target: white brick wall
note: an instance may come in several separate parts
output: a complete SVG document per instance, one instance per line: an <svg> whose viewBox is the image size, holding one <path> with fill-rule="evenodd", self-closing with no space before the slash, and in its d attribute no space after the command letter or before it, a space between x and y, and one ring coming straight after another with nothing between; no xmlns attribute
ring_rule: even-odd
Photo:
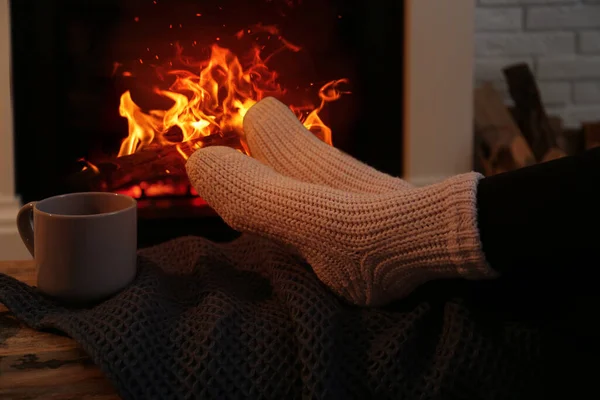
<svg viewBox="0 0 600 400"><path fill-rule="evenodd" d="M596 53L600 54L600 30L595 31L585 31L579 32L579 46L578 50L582 53L592 53L590 54Z"/></svg>
<svg viewBox="0 0 600 400"><path fill-rule="evenodd" d="M501 69L505 66L517 62L526 62L531 66L538 80L543 100L550 112L560 115L567 126L576 127L586 121L600 121L600 0L477 0L476 21L475 66L476 82L492 81L510 102Z"/></svg>

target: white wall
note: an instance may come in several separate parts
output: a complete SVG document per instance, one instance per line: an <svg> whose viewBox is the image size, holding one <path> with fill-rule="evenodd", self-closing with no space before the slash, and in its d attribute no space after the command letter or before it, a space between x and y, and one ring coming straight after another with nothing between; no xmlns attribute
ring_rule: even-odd
<svg viewBox="0 0 600 400"><path fill-rule="evenodd" d="M408 0L406 33L407 49L405 70L407 89L405 96L405 151L404 164L405 178L417 185L427 184L453 175L470 171L472 167L473 131L473 54L474 32L474 0Z"/></svg>
<svg viewBox="0 0 600 400"><path fill-rule="evenodd" d="M10 42L8 0L0 0L0 172L0 196L12 196L14 192L13 159L12 155L13 147L13 139L12 132L13 128L11 99L10 94Z"/></svg>
<svg viewBox="0 0 600 400"><path fill-rule="evenodd" d="M476 59L475 76L477 81L490 80L506 94L501 68L512 62L527 62L533 69L538 79L543 99L550 113L561 116L566 126L575 127L580 126L581 122L600 120L600 0L478 0L476 12Z"/></svg>
<svg viewBox="0 0 600 400"><path fill-rule="evenodd" d="M22 259L31 258L25 247L22 243L16 229L15 218L20 204L14 195L13 138L12 105L10 91L11 86L10 79L10 37L8 0L0 0L0 260Z"/></svg>

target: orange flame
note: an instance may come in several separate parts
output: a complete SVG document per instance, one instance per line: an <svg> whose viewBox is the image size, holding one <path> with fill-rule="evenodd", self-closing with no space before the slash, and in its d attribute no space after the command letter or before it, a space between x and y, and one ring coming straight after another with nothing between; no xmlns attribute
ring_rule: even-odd
<svg viewBox="0 0 600 400"><path fill-rule="evenodd" d="M166 74L175 79L168 90L153 89L157 95L170 99L174 103L169 109L145 111L133 101L131 94L128 90L121 97L119 111L121 116L128 120L129 133L120 146L119 157L135 153L150 145L177 145L176 150L186 160L188 155L181 149L181 144L207 136L222 135L227 132L234 132L239 136L241 147L247 152L243 134L243 119L248 109L263 98L269 96L279 97L286 92L277 81L277 73L269 69L266 64L273 55L283 50L300 51L300 48L279 36L282 47L263 60L259 47L255 46L249 55L249 62L243 65L238 57L229 50L215 44L211 46L211 53L208 60L197 61L183 55L183 49L177 44L177 60L186 68L169 70ZM344 78L326 83L319 92L320 106L290 107L306 127L328 144L332 143L331 130L319 116L326 103L337 100L344 92L338 89L338 85L348 82ZM276 27L257 24L247 31L266 32L273 35L280 34ZM182 140L174 142L165 136L172 128L180 128ZM244 34L243 30L235 34L240 39ZM200 147L201 142L195 141L194 148Z"/></svg>
<svg viewBox="0 0 600 400"><path fill-rule="evenodd" d="M270 43L276 42L281 45L265 57L261 53L265 47L257 44L257 38L252 38L253 45L248 53L239 58L232 51L215 43L210 48L210 56L206 59L198 60L183 54L183 49L178 43L170 43L176 51L175 57L159 66L151 63L164 58L154 54L152 60L141 58L135 62L153 67L160 82L171 82L167 89L154 88L154 94L173 102L168 109L144 109L134 102L131 91L124 92L120 99L119 114L128 120L128 134L121 144L118 157L130 155L148 148L155 149L162 146L170 146L178 156L187 161L190 152L201 147L205 141L200 139L207 136L206 143L227 143L243 153L249 154L243 132L243 119L248 109L265 97L271 96L280 98L287 93L278 81L278 74L267 66L271 59L285 51L298 52L303 49L281 37L278 27L259 23L233 34L239 40L247 40L249 35L265 34ZM339 89L348 80L338 79L324 84L318 92L320 103L316 106L301 98L302 106L291 105L290 108L307 128L326 143L332 144L332 131L319 116L327 103L337 100L346 92ZM198 195L181 176L181 168L174 165L173 175L169 164L164 172L150 182L132 182L131 186L116 188L117 192L124 193L137 198L148 197ZM113 75L120 71L123 77L134 77L141 76L131 70L125 70L122 63L113 63ZM82 159L86 163L84 168L100 172L96 166ZM196 197L193 205L202 206L207 205L203 200ZM193 41L192 47L196 49L197 41ZM173 135L174 131L180 131L180 135Z"/></svg>
<svg viewBox="0 0 600 400"><path fill-rule="evenodd" d="M77 161L87 164L82 167L81 171L85 171L89 169L90 169L96 174L100 173L99 172L99 168L95 165L89 161L84 158L81 158Z"/></svg>

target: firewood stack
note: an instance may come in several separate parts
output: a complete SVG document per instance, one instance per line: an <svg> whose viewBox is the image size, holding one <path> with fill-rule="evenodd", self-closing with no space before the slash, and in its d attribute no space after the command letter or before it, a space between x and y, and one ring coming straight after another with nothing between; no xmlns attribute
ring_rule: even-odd
<svg viewBox="0 0 600 400"><path fill-rule="evenodd" d="M547 115L543 105L538 87L532 72L527 64L514 64L502 69L515 107L509 108L505 105L501 94L495 90L491 83L487 83L475 90L474 97L475 155L475 169L483 174L488 176L575 154L600 145L600 116L598 121L583 124L581 129L569 130L563 129L562 120L558 117Z"/></svg>

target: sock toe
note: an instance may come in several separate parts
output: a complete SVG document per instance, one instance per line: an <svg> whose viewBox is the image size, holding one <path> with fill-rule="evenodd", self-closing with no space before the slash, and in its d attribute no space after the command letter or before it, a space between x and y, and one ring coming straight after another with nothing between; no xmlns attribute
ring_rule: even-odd
<svg viewBox="0 0 600 400"><path fill-rule="evenodd" d="M295 217L312 200L312 195L306 192L306 183L281 175L270 167L233 149L219 146L212 146L195 151L187 161L186 168L190 182L202 198L231 226L240 231L253 233L294 244L297 239L294 235L294 231L289 229L289 219Z"/></svg>
<svg viewBox="0 0 600 400"><path fill-rule="evenodd" d="M319 145L320 140L304 127L295 114L284 104L272 97L267 97L250 108L244 118L244 131L250 152L253 157L274 168L280 173L290 176L306 173L301 148L308 150L308 146Z"/></svg>
<svg viewBox="0 0 600 400"><path fill-rule="evenodd" d="M251 215L246 216L244 204L253 202L253 192L250 190L255 181L269 179L269 175L276 175L274 171L261 163L231 148L219 146L211 146L195 151L186 162L186 170L191 184L201 197L229 224L236 229L243 230L247 218L252 219Z"/></svg>

